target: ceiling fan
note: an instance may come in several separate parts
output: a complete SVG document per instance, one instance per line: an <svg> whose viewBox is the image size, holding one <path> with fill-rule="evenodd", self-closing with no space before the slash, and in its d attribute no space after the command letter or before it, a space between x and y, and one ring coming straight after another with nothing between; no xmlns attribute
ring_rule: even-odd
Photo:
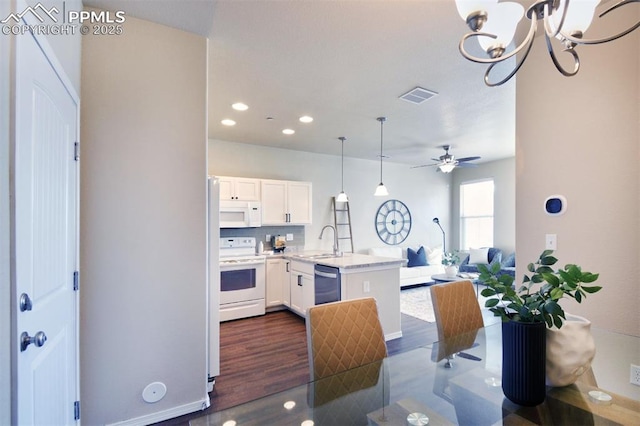
<svg viewBox="0 0 640 426"><path fill-rule="evenodd" d="M449 154L450 145L444 145L441 147L445 150L445 154L440 156L439 158L433 158L431 159L437 163L421 165L412 167L412 168L416 168L432 166L438 166L438 172L449 173L456 167L477 167L477 164L471 163L469 162L482 158L479 156L466 157L457 159L453 155Z"/></svg>

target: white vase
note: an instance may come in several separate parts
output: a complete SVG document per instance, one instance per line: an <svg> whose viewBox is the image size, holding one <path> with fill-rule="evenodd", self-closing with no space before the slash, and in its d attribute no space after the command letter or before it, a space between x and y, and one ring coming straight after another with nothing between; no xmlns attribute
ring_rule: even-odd
<svg viewBox="0 0 640 426"><path fill-rule="evenodd" d="M590 328L592 322L582 317L565 313L566 318L561 328L548 328L546 334L546 384L550 386L559 387L573 384L582 374L588 370L595 355L595 343Z"/></svg>
<svg viewBox="0 0 640 426"><path fill-rule="evenodd" d="M456 277L456 276L458 272L458 267L455 265L448 265L446 266L445 267L445 273L447 277L451 277L452 278Z"/></svg>

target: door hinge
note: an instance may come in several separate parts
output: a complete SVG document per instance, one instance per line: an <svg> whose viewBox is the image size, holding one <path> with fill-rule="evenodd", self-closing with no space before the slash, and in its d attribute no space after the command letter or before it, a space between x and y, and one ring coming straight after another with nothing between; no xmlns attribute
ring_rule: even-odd
<svg viewBox="0 0 640 426"><path fill-rule="evenodd" d="M80 403L79 401L75 401L74 404L74 420L78 421L79 419L80 421Z"/></svg>
<svg viewBox="0 0 640 426"><path fill-rule="evenodd" d="M73 276L73 289L74 291L78 291L79 289L79 271L74 271Z"/></svg>
<svg viewBox="0 0 640 426"><path fill-rule="evenodd" d="M79 142L75 142L74 145L74 159L75 161L79 161Z"/></svg>

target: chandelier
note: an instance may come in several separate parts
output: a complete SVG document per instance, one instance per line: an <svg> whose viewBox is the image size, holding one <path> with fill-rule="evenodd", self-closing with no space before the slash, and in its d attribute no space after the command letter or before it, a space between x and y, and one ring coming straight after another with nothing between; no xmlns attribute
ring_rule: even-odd
<svg viewBox="0 0 640 426"><path fill-rule="evenodd" d="M524 41L511 52L505 53L514 36L517 27L524 14L524 9L521 4L510 2L498 2L498 0L456 0L456 5L460 15L473 32L464 35L459 44L460 53L470 61L489 65L485 73L484 80L485 84L492 87L501 85L513 77L527 58L533 44L539 21L543 21L547 48L552 61L559 72L565 76L572 76L578 73L580 62L575 47L579 45L601 44L618 39L640 27L640 21L618 34L600 39L584 39L583 35L592 22L596 7L601 0L539 0L534 2L525 13L530 22L530 28ZM502 81L490 82L489 75L496 64L512 57L520 52L524 52L512 70ZM572 56L574 65L572 70L565 69L559 62L551 42L555 37L564 47L563 51ZM487 54L489 58L479 58L468 53L464 45L467 39L477 37L481 47ZM601 17L616 9L639 0L622 0L607 9L598 16Z"/></svg>

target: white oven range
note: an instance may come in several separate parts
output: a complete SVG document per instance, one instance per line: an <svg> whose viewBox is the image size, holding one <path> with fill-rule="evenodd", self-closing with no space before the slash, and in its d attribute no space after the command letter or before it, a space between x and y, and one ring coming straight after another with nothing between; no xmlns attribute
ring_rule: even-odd
<svg viewBox="0 0 640 426"><path fill-rule="evenodd" d="M252 237L228 237L220 239L220 322L265 314L265 267L266 255L256 255L256 239Z"/></svg>

